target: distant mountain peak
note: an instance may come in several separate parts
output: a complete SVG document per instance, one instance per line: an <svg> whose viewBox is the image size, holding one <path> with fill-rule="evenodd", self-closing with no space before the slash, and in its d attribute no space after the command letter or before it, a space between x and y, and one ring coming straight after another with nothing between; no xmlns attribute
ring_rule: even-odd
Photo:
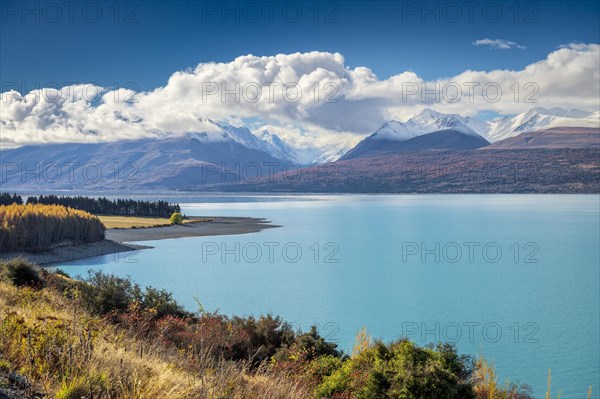
<svg viewBox="0 0 600 399"><path fill-rule="evenodd" d="M468 124L469 119L456 114L445 114L426 108L417 115L409 119L405 122L401 122L394 120L387 121L373 134L369 137L372 139L395 140L407 140L421 135L443 130L453 130L473 136L479 136L477 132L471 128Z"/></svg>
<svg viewBox="0 0 600 399"><path fill-rule="evenodd" d="M271 154L277 158L289 161L296 161L298 157L297 151L289 145L277 135L272 133L265 129L262 132L258 134L258 138L269 145L268 149Z"/></svg>

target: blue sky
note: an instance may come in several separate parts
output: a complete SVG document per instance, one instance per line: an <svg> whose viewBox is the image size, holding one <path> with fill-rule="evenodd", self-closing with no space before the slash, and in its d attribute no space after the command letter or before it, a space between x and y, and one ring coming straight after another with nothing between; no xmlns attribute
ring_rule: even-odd
<svg viewBox="0 0 600 399"><path fill-rule="evenodd" d="M348 67L368 66L381 80L403 71L412 70L425 79L453 76L465 70L519 69L546 56L560 45L576 42L600 43L600 3L595 1L535 2L478 2L479 6L470 9L467 2L356 2L279 2L270 16L269 1L245 2L160 2L80 2L70 10L61 1L57 10L43 2L31 1L24 7L21 1L2 1L0 48L0 66L3 91L16 84L26 91L53 83L60 86L75 82L93 82L103 86L132 82L141 91L164 85L172 72L195 66L201 62L228 62L241 55L252 54L260 56L317 50L342 53ZM503 50L473 45L474 41L486 38L510 41L522 46ZM303 14L296 18L298 10Z"/></svg>
<svg viewBox="0 0 600 399"><path fill-rule="evenodd" d="M576 108L593 114L600 109L600 1L463 1L441 2L407 1L298 1L260 0L248 2L228 1L22 1L0 0L0 38L1 98L0 119L4 144L14 146L43 142L110 141L218 130L213 122L248 126L255 134L267 129L298 149L349 148L390 120L406 121L428 107L443 113L489 119L526 113L533 108ZM301 95L290 100L288 86Z"/></svg>

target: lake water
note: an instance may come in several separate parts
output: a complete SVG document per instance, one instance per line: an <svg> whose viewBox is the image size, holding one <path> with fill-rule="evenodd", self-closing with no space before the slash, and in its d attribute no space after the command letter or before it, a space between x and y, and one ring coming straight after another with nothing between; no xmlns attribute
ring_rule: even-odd
<svg viewBox="0 0 600 399"><path fill-rule="evenodd" d="M594 397L599 398L600 386L600 197L596 195L413 195L267 196L204 196L181 194L169 198L180 203L185 214L199 216L253 216L266 218L283 227L245 235L187 238L142 242L155 248L132 253L106 256L59 265L69 275L85 275L88 268L95 268L121 276L129 276L140 284L168 289L190 310L196 310L196 296L208 311L218 311L226 315L275 314L304 329L317 323L322 335L337 342L342 349L350 351L356 334L364 325L373 337L388 341L404 335L421 344L438 341L454 341L460 351L493 359L501 376L532 385L536 397L544 397L548 368L552 369L553 398L562 389L562 398L585 398L589 384L594 386Z"/></svg>

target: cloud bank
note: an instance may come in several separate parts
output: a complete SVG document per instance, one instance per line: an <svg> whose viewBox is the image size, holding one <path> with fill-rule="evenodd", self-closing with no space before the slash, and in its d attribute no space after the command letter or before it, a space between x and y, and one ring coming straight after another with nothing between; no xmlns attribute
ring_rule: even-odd
<svg viewBox="0 0 600 399"><path fill-rule="evenodd" d="M228 63L201 63L194 68L173 73L165 86L146 92L81 85L68 86L61 89L39 89L22 95L15 91L2 92L0 112L1 143L3 147L52 142L93 142L155 137L218 129L214 122L248 125L255 132L267 127L299 147L314 147L342 140L357 141L363 136L374 131L387 119L405 120L428 106L442 112L474 115L481 111L494 111L500 114L516 114L537 106L575 108L598 111L600 86L600 44L574 44L558 48L543 59L519 70L465 71L455 76L427 81L413 72L405 71L386 79L380 79L367 67L348 68L342 54L321 52L298 53L261 57L251 55L241 56Z"/></svg>

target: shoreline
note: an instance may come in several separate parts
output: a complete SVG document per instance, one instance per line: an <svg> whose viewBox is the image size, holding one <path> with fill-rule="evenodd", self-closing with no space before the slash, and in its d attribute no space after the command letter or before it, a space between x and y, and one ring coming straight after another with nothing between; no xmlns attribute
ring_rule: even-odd
<svg viewBox="0 0 600 399"><path fill-rule="evenodd" d="M79 244L70 242L58 244L47 250L38 253L28 252L16 252L0 254L0 260L8 260L20 257L42 266L48 267L54 264L120 253L152 248L151 246L132 244L132 242L193 237L245 234L259 232L265 229L280 227L263 218L241 217L194 217L200 219L208 219L212 221L190 223L175 225L139 228L128 228L106 229L105 240L92 243L83 243Z"/></svg>
<svg viewBox="0 0 600 399"><path fill-rule="evenodd" d="M51 266L51 264L75 261L80 259L95 258L101 256L152 248L149 246L121 243L105 239L105 240L92 243L75 243L67 242L56 245L48 250L37 253L33 252L15 252L0 254L0 260L9 260L17 258L22 258L41 266Z"/></svg>
<svg viewBox="0 0 600 399"><path fill-rule="evenodd" d="M210 221L203 221L173 225L153 227L120 229L106 229L106 239L121 243L178 238L243 234L259 232L265 229L280 227L263 218L243 217L194 217L194 219L210 219Z"/></svg>

